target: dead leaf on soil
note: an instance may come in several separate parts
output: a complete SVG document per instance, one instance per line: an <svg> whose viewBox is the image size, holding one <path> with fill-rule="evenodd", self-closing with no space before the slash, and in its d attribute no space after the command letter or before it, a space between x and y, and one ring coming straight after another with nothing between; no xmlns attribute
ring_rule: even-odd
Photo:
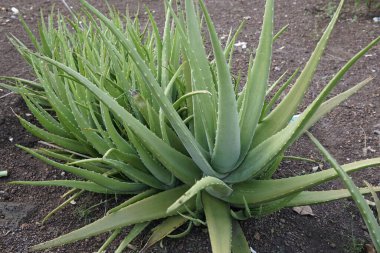
<svg viewBox="0 0 380 253"><path fill-rule="evenodd" d="M373 245L371 244L365 244L365 249L366 251L364 252L369 253L376 253L376 251Z"/></svg>
<svg viewBox="0 0 380 253"><path fill-rule="evenodd" d="M315 216L315 213L314 215L313 211L310 206L301 206L297 207L294 207L291 209L301 215L306 216Z"/></svg>

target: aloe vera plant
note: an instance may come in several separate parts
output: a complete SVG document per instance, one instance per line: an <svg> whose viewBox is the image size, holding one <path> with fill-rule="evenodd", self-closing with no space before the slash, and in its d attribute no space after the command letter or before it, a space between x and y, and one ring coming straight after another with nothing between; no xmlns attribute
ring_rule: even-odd
<svg viewBox="0 0 380 253"><path fill-rule="evenodd" d="M266 0L262 31L255 56L250 62L243 91L239 92L230 65L233 53L233 45L242 27L222 46L203 0L198 1L200 8L191 0L184 0L184 5L177 8L170 2L165 3L166 19L162 36L149 10L149 22L143 26L137 17L122 16L113 10L108 18L86 2L81 0L87 15L70 20L58 15L51 15L46 24L42 18L38 40L23 21L24 26L35 48L35 53L16 38L10 38L24 58L34 69L36 80L32 81L16 78L5 78L11 82L0 85L22 95L27 105L42 127L32 124L19 116L21 124L34 135L49 144L49 149L21 148L50 165L76 175L78 179L29 182L21 181L11 183L40 186L59 186L71 188L65 196L71 196L49 216L86 191L104 194L120 194L131 195L128 200L112 209L102 218L88 225L52 240L33 246L32 251L55 247L110 231L111 235L100 250L106 249L124 227L133 226L115 252L120 252L154 220L160 220L142 251L174 232L177 228L187 224L186 235L193 225L205 224L208 228L213 252L251 252L238 221L270 214L282 208L326 202L354 195L355 200L361 194L379 191L379 187L363 188L352 191L347 190L313 191L312 187L355 171L380 165L380 157L339 166L331 159L334 168L306 175L277 179L271 179L284 156L284 151L322 117L369 82L371 77L327 100L327 96L353 64L380 41L378 37L346 63L328 83L315 100L293 121L289 124L309 86L344 2L340 2L335 14L307 63L298 76L294 73L270 100L266 99L280 80L270 85L269 76L273 43L280 34L273 35L274 0ZM208 31L213 51L210 58L204 46L203 27ZM292 82L292 87L283 100L276 104L281 92ZM374 236L380 236L377 223L374 227ZM378 239L373 244L380 250Z"/></svg>

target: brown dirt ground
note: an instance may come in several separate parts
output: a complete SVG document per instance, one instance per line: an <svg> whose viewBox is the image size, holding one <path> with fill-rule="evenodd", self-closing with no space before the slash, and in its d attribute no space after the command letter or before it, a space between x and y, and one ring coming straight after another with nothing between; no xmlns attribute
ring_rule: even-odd
<svg viewBox="0 0 380 253"><path fill-rule="evenodd" d="M32 120L21 98L15 94L1 97L9 92L0 90L0 169L9 171L9 177L0 179L0 252L11 253L27 252L28 247L70 231L102 215L109 206L109 201L94 208L86 215L82 211L106 199L102 196L88 195L58 213L42 226L39 222L46 214L61 202L60 195L64 193L64 189L52 188L36 188L8 185L4 183L15 180L39 180L64 178L61 172L49 167L21 151L14 144L19 144L31 147L38 145L37 140L25 131L20 125L14 113L20 114ZM254 219L241 223L251 246L259 253L272 252L350 252L361 252L363 244L370 243L368 233L354 204L349 199L313 207L314 217L298 215L291 210L284 210L259 220ZM312 131L335 156L342 163L373 157L380 156L380 136L375 134L375 130L380 130L380 60L380 46L377 46L346 75L333 94L345 90L371 75L375 77L374 81L312 128ZM305 64L329 20L331 9L337 5L337 1L319 0L315 1L285 0L276 0L276 30L289 23L289 30L276 43L274 47L273 68L271 80L275 80L286 69L292 70ZM340 67L359 50L380 34L380 23L374 23L371 18L375 13L368 13L363 9L353 10L353 1L348 1L344 9L306 99L310 101ZM12 19L10 8L15 7L19 9L27 22L36 30L40 10L49 10L54 3L61 12L67 13L60 1L38 0L1 0L0 5L0 76L16 76L31 79L30 71L6 37L13 34L26 43L26 36L17 19ZM247 70L248 51L254 49L257 44L261 22L263 2L258 0L252 1L244 0L226 1L208 0L207 2L220 36L228 33L230 27L236 27L242 18L250 16L240 40L248 43L248 50L236 53L235 69ZM179 240L165 239L161 246L157 246L150 252L211 252L207 235L203 228L196 228L191 235ZM105 236L101 236L52 250L47 252L95 252L100 246ZM310 172L312 165L299 162L283 162L277 176L297 175ZM301 139L291 149L289 153L315 158L319 156L307 140ZM353 175L356 181L361 186L364 179L377 186L380 181L380 173L373 169ZM161 0L146 0L140 2L148 5L162 23L163 13ZM118 0L109 0L110 4L122 10L126 8L126 1ZM330 189L342 187L341 182L331 182L318 189ZM105 6L101 1L92 0L96 7L104 10ZM128 1L130 8L136 9L137 1ZM367 146L373 149L365 156L362 149ZM139 247L143 237L135 245ZM74 10L78 10L78 5L74 5Z"/></svg>

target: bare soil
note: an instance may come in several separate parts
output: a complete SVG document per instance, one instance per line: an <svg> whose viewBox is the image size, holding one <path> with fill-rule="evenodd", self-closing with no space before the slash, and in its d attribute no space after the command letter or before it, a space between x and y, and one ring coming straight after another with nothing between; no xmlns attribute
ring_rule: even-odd
<svg viewBox="0 0 380 253"><path fill-rule="evenodd" d="M18 114L28 119L33 120L21 98L4 90L0 90L0 170L9 170L9 176L0 180L0 252L11 253L26 253L29 247L77 228L104 214L114 200L99 195L87 194L76 203L60 211L44 224L40 223L44 216L62 202L61 196L66 189L46 187L39 188L9 185L5 183L16 180L35 180L60 179L68 176L21 151L15 144L33 147L39 145L37 140L22 128L14 114ZM313 207L315 216L300 216L289 208L261 219L252 219L241 223L251 246L259 253L272 252L315 252L348 253L365 252L363 245L370 242L367 230L353 202L349 200L343 200ZM369 76L375 77L371 83L313 127L312 131L341 163L380 156L380 136L375 134L380 130L380 46L376 46L346 75L333 94L345 90ZM289 23L289 29L275 44L271 80L276 80L287 68L291 71L304 65L329 21L331 13L338 1L324 0L291 0L276 0L276 30ZM339 68L357 52L380 34L380 23L374 23L371 18L380 13L369 13L364 9L355 9L352 1L347 1L323 59L316 74L310 91L306 96L306 103L312 100ZM11 33L27 44L29 43L19 21L12 17L11 7L16 7L35 31L41 10L47 13L53 5L62 12L67 13L60 1L40 0L1 0L0 5L0 76L13 76L32 78L30 70L7 39ZM220 36L227 35L231 27L236 28L244 16L247 20L247 25L239 40L247 43L248 49L236 52L234 69L246 72L249 54L256 47L260 29L264 1L234 0L208 0L207 2ZM153 248L150 252L211 252L208 237L204 227L196 227L189 236L179 240L165 239L160 246ZM96 252L107 235L97 237L46 252ZM313 165L300 162L282 162L276 177L280 177L310 173ZM289 154L298 155L310 158L319 158L318 154L306 139L301 139L290 149ZM380 183L379 170L371 169L352 175L360 186L365 179L376 186ZM161 0L143 0L140 5L147 4L162 23L163 17L163 5ZM319 189L333 189L343 187L339 180L322 185ZM121 10L126 9L126 0L109 0L110 4ZM107 9L101 1L92 0L93 5L103 10ZM136 10L138 1L128 1L129 8ZM134 245L141 248L144 235ZM78 4L73 4L73 11L79 10ZM141 13L141 19L146 19L145 14Z"/></svg>

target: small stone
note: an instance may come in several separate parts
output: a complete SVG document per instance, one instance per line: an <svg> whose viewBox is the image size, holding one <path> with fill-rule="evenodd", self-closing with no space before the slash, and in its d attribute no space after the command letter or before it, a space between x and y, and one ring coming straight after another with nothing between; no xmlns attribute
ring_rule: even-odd
<svg viewBox="0 0 380 253"><path fill-rule="evenodd" d="M336 248L336 244L335 243L331 243L330 246L332 248Z"/></svg>
<svg viewBox="0 0 380 253"><path fill-rule="evenodd" d="M286 222L284 218L283 220L281 217L280 221L281 223L285 223Z"/></svg>
<svg viewBox="0 0 380 253"><path fill-rule="evenodd" d="M245 49L247 48L247 42L244 42L238 41L238 43L235 43L234 46L238 48Z"/></svg>
<svg viewBox="0 0 380 253"><path fill-rule="evenodd" d="M255 239L259 241L261 238L260 234L257 232L255 232L254 236L254 240Z"/></svg>
<svg viewBox="0 0 380 253"><path fill-rule="evenodd" d="M12 6L11 10L14 15L15 15L19 14L19 10L17 8L13 7Z"/></svg>
<svg viewBox="0 0 380 253"><path fill-rule="evenodd" d="M20 229L23 230L27 229L29 226L30 225L26 223L22 223L24 224L21 224Z"/></svg>

